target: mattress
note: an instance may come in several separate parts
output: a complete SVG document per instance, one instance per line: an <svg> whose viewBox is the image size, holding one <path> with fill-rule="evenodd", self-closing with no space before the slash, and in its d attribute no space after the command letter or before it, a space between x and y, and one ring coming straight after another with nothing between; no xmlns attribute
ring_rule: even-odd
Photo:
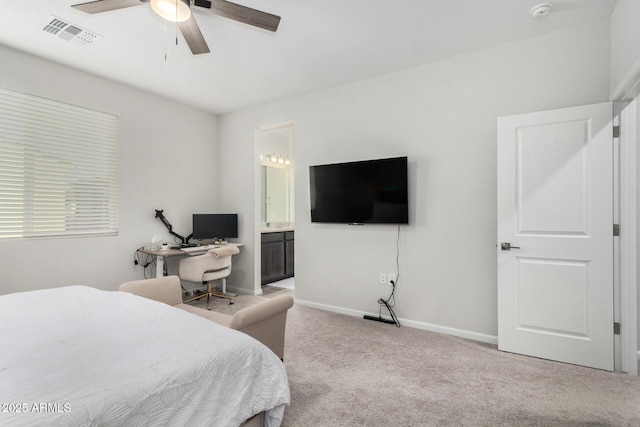
<svg viewBox="0 0 640 427"><path fill-rule="evenodd" d="M171 306L127 293L102 291L84 285L0 295L0 425L129 426L237 426L259 412L266 411L265 425L280 426L285 407L290 401L289 386L283 363L265 346L248 336Z"/></svg>

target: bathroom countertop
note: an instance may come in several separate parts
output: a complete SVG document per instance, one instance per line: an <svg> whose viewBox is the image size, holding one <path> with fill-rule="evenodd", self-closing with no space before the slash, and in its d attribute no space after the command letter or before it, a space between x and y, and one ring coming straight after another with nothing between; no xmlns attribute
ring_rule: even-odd
<svg viewBox="0 0 640 427"><path fill-rule="evenodd" d="M261 233L266 233L281 232L294 231L296 227L290 226L288 227L276 227L262 228Z"/></svg>

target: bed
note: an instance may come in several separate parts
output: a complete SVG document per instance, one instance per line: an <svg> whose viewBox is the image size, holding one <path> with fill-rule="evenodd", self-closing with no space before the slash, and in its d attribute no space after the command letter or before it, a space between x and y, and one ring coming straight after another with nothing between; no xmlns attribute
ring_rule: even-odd
<svg viewBox="0 0 640 427"><path fill-rule="evenodd" d="M129 426L238 426L257 414L263 414L265 426L279 426L286 406L290 399L288 382L283 363L267 347L250 337L174 307L127 293L103 291L84 286L71 286L0 296L0 425Z"/></svg>

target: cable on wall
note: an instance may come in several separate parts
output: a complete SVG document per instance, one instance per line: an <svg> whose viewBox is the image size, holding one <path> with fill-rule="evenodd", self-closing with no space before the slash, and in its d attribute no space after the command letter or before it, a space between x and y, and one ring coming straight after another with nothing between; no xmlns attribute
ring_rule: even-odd
<svg viewBox="0 0 640 427"><path fill-rule="evenodd" d="M382 298L378 299L379 307L379 313L378 317L365 315L363 319L379 321L385 323L395 324L396 327L400 327L401 325L393 309L396 305L395 294L395 290L400 278L399 256L400 252L399 246L400 232L400 226L399 224L397 229L396 250L396 281L391 280L392 290L388 298ZM388 310L391 320L386 319L382 317L382 310L383 306Z"/></svg>
<svg viewBox="0 0 640 427"><path fill-rule="evenodd" d="M137 248L134 254L134 265L136 266L140 265L143 269L143 275L146 280L148 278L146 273L147 269L149 266L153 266L154 262L154 260L152 256L148 254L145 253L145 257L143 261L141 258L141 251L142 247L138 249Z"/></svg>

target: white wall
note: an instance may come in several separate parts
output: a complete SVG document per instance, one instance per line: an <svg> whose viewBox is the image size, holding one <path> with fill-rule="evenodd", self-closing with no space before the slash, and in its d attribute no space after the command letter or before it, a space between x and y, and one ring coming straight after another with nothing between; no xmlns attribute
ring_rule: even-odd
<svg viewBox="0 0 640 427"><path fill-rule="evenodd" d="M640 88L637 84L632 90L628 85L640 73L640 2L636 0L617 0L616 6L611 17L611 99L620 100L619 95L626 92L633 92L632 96L625 99L629 100L640 94Z"/></svg>
<svg viewBox="0 0 640 427"><path fill-rule="evenodd" d="M143 278L141 268L133 265L134 250L148 242L155 233L170 237L160 220L154 218L154 209L164 209L176 232L185 236L191 232L191 213L213 211L216 206L215 168L217 161L217 118L210 114L131 88L0 46L0 86L20 90L58 100L119 114L119 140L118 153L120 182L119 235L114 237L18 240L0 240L0 294L18 291L77 284L82 284L104 289L116 289L122 281Z"/></svg>
<svg viewBox="0 0 640 427"><path fill-rule="evenodd" d="M454 328L486 336L497 336L496 243L496 118L500 116L606 101L609 94L609 21L601 21L448 59L319 92L309 94L222 116L219 122L220 157L225 158L220 175L233 177L233 185L220 188L220 204L240 210L245 253L236 268L243 270L245 284L253 274L254 197L254 130L264 125L292 121L295 126L296 299L346 310L378 313L377 299L389 291L378 284L378 272L395 272L396 226L315 225L310 222L308 165L404 155L409 157L410 225L400 228L400 275L397 293L397 316L419 323Z"/></svg>

